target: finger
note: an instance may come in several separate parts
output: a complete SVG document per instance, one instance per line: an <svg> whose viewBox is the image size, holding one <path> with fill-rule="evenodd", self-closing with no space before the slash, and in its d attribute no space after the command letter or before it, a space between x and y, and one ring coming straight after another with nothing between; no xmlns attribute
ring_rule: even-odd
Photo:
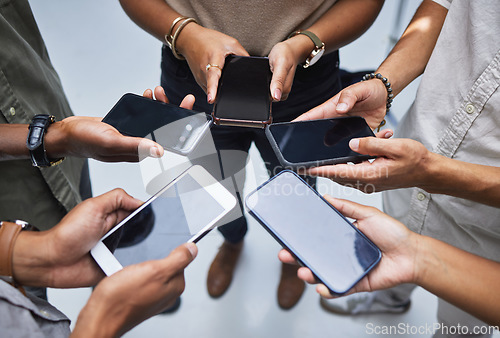
<svg viewBox="0 0 500 338"><path fill-rule="evenodd" d="M279 59L271 63L271 69L273 74L270 85L270 89L271 95L274 101L280 101L282 98L283 92L287 83L287 78L291 70L291 65L285 62L286 60L283 58L277 58Z"/></svg>
<svg viewBox="0 0 500 338"><path fill-rule="evenodd" d="M370 207L346 200L334 198L328 195L325 195L324 198L336 209L343 215L346 217L352 218L356 220L360 221L369 217L373 215L374 213L379 212L376 208Z"/></svg>
<svg viewBox="0 0 500 338"><path fill-rule="evenodd" d="M194 103L195 103L195 99L194 95L190 94L189 94L185 96L180 105L180 107L187 109L193 109Z"/></svg>
<svg viewBox="0 0 500 338"><path fill-rule="evenodd" d="M167 97L163 87L159 86L157 86L154 91L155 99L162 102L167 103L169 102L168 97Z"/></svg>
<svg viewBox="0 0 500 338"><path fill-rule="evenodd" d="M143 96L150 99L153 99L153 94L152 90L148 88L149 89L147 89L143 92Z"/></svg>
<svg viewBox="0 0 500 338"><path fill-rule="evenodd" d="M170 276L180 273L194 260L197 255L198 250L194 243L186 243L179 246L170 253L166 258L162 259L160 264L164 264L165 271L169 271Z"/></svg>
<svg viewBox="0 0 500 338"><path fill-rule="evenodd" d="M297 265L297 262L293 255L288 251L284 249L283 249L278 253L278 257L281 262L288 264L293 264Z"/></svg>
<svg viewBox="0 0 500 338"><path fill-rule="evenodd" d="M306 174L314 177L319 176L328 178L336 182L343 184L355 182L363 181L369 178L377 177L377 173L378 173L380 169L370 164L370 162L363 162L354 165L346 164L327 165L308 169Z"/></svg>
<svg viewBox="0 0 500 338"><path fill-rule="evenodd" d="M337 95L318 106L308 111L292 121L301 121L321 119L336 117L338 116L335 111L335 109L339 97L339 93Z"/></svg>
<svg viewBox="0 0 500 338"><path fill-rule="evenodd" d="M392 137L394 133L393 132L391 129L385 129L378 132L376 135L377 138L388 139Z"/></svg>
<svg viewBox="0 0 500 338"><path fill-rule="evenodd" d="M363 154L374 156L381 156L391 158L395 158L400 156L400 147L397 146L398 142L397 139L390 140L386 139L371 137L367 137L363 138L359 138L351 139L349 143L349 147L354 151L358 153Z"/></svg>
<svg viewBox="0 0 500 338"><path fill-rule="evenodd" d="M118 133L117 134L109 135L107 147L108 149L112 149L112 153L103 156L103 159L110 158L117 158L124 157L128 158L132 157L134 158L133 162L136 162L146 157L151 157L158 158L163 156L164 151L162 146L155 142L149 139L137 137L131 137L122 135Z"/></svg>
<svg viewBox="0 0 500 338"><path fill-rule="evenodd" d="M218 86L219 80L221 76L224 65L224 59L219 59L218 61L214 60L208 64L212 67L207 66L206 72L207 86L207 102L210 104L214 104L217 93Z"/></svg>
<svg viewBox="0 0 500 338"><path fill-rule="evenodd" d="M328 299L339 298L331 294L329 289L323 284L318 284L316 287L316 291L324 298Z"/></svg>
<svg viewBox="0 0 500 338"><path fill-rule="evenodd" d="M336 113L341 114L345 114L352 109L358 100L358 95L357 97L356 92L349 88L346 88L346 89L342 91L338 94L339 96L335 109Z"/></svg>
<svg viewBox="0 0 500 338"><path fill-rule="evenodd" d="M319 282L318 281L310 269L305 267L302 267L297 270L297 276L301 279L310 284L316 284Z"/></svg>
<svg viewBox="0 0 500 338"><path fill-rule="evenodd" d="M136 209L144 203L140 200L135 198L126 193L123 189L118 188L97 197L88 200L92 205L93 212L100 209L105 216L104 228L102 230L102 236L110 229L128 215L132 211ZM126 211L125 213L121 211Z"/></svg>

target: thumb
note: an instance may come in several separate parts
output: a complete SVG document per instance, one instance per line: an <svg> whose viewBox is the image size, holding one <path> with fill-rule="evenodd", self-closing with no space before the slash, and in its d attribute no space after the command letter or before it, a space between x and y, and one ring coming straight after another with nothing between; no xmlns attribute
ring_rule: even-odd
<svg viewBox="0 0 500 338"><path fill-rule="evenodd" d="M348 88L339 93L339 96L338 101L335 108L336 113L341 114L345 114L351 110L354 106L358 100L358 98L354 91Z"/></svg>
<svg viewBox="0 0 500 338"><path fill-rule="evenodd" d="M147 157L159 158L163 156L164 150L162 146L155 142L149 139L132 137L127 137L129 142L131 143L131 147L136 147L139 157L139 161Z"/></svg>
<svg viewBox="0 0 500 338"><path fill-rule="evenodd" d="M167 257L162 260L164 264L168 265L170 270L174 270L174 274L183 270L194 260L197 255L198 250L196 245L193 243L186 243L179 246L170 253Z"/></svg>
<svg viewBox="0 0 500 338"><path fill-rule="evenodd" d="M385 157L394 158L396 154L394 151L393 142L394 140L385 139L373 137L367 137L363 138L354 138L349 141L349 147L354 151L361 154L375 156L381 156Z"/></svg>

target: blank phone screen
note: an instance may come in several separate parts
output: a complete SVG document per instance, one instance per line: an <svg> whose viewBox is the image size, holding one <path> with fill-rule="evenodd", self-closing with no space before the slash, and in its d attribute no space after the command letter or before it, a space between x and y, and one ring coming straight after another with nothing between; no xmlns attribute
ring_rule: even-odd
<svg viewBox="0 0 500 338"><path fill-rule="evenodd" d="M281 153L285 160L291 163L297 163L321 161L332 159L361 156L360 154L353 151L349 148L349 141L354 138L374 136L373 132L366 123L364 119L360 117L347 117L341 118L282 123L273 124L269 126L269 130L273 137Z"/></svg>
<svg viewBox="0 0 500 338"><path fill-rule="evenodd" d="M176 247L188 241L191 237L199 232L223 213L224 209L191 175L187 174L167 189L163 191L150 203L146 202L146 206L102 241L123 266L139 263L148 260L164 258Z"/></svg>
<svg viewBox="0 0 500 338"><path fill-rule="evenodd" d="M246 198L246 204L257 219L285 246L305 265L332 291L339 294L347 292L358 281L378 262L380 255L379 249L363 235L301 179L294 173L287 171L283 171Z"/></svg>
<svg viewBox="0 0 500 338"><path fill-rule="evenodd" d="M270 117L271 104L269 87L271 78L269 62L267 58L256 57L228 56L221 76L216 104L214 108L216 118L257 121L267 121Z"/></svg>

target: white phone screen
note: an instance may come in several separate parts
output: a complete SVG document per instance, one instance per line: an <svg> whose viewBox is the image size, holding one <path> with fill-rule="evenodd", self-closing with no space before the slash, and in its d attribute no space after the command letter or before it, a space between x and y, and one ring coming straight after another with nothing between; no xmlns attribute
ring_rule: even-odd
<svg viewBox="0 0 500 338"><path fill-rule="evenodd" d="M145 204L137 213L133 214L110 232L102 241L110 251L114 252L114 255L121 265L125 266L142 262L148 260L164 258L175 248L181 244L187 242L205 229L209 231L211 227L227 210L210 192L209 188L189 174L189 171L173 184L166 187Z"/></svg>

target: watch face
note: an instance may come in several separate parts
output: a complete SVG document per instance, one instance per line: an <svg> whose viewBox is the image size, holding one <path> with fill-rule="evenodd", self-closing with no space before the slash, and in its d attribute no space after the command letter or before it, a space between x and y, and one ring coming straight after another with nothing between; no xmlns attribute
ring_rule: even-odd
<svg viewBox="0 0 500 338"><path fill-rule="evenodd" d="M307 66L311 66L317 62L322 56L323 55L325 50L324 47L318 50L313 50L310 57L308 58L308 62L306 61Z"/></svg>

